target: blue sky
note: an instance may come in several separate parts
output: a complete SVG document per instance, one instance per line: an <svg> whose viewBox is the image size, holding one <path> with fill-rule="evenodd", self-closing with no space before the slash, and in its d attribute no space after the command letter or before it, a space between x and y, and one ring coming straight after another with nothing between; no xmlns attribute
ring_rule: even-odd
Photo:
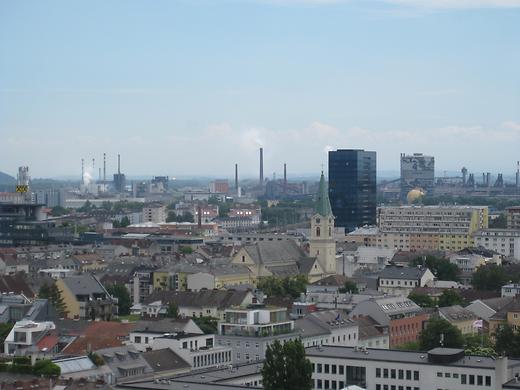
<svg viewBox="0 0 520 390"><path fill-rule="evenodd" d="M108 154L109 173L115 169L116 154L121 152L124 171L131 174L206 175L232 175L235 161L240 164L242 175L256 174L258 145L265 147L266 173L280 172L285 161L291 174L318 172L330 148L363 148L378 151L378 169L398 170L400 152L421 152L435 155L438 172L467 166L470 171L513 172L520 153L520 0L128 0L50 1L0 0L0 170L14 175L18 165L29 165L34 177L79 174L81 158L101 160L103 151Z"/></svg>

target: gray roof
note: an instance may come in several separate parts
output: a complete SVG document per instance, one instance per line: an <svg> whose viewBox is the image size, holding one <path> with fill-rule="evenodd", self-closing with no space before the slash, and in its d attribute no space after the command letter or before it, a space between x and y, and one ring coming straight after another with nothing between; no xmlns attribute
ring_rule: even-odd
<svg viewBox="0 0 520 390"><path fill-rule="evenodd" d="M295 321L295 330L302 333L303 336L307 337L328 334L330 334L332 329L345 328L355 326L357 326L357 323L347 318L347 317L342 311L332 310L327 310L325 311L319 311L311 313Z"/></svg>
<svg viewBox="0 0 520 390"><path fill-rule="evenodd" d="M167 318L167 319L158 320L154 321L138 321L135 328L133 332L160 333L160 334L169 333L175 333L184 331L185 327L190 320L189 318L183 319L171 319ZM203 333L201 330L201 334Z"/></svg>
<svg viewBox="0 0 520 390"><path fill-rule="evenodd" d="M234 306L241 306L249 293L248 291L226 290L202 290L197 292L185 291L159 291L152 294L145 300L145 304L154 302L155 301L160 301L163 303L175 303L179 307L216 307L220 309L227 308Z"/></svg>
<svg viewBox="0 0 520 390"><path fill-rule="evenodd" d="M424 351L409 351L376 349L367 349L367 352L360 351L356 351L355 347L333 346L310 347L306 348L306 356L326 357L340 359L352 359L370 361L392 362L416 364L433 364L428 361L428 352ZM453 366L494 370L496 365L496 358L481 356L475 357L470 358L464 358L448 365ZM508 359L508 367L520 365L520 360ZM438 352L442 348L437 348L431 351ZM450 349L444 349L447 353L454 351Z"/></svg>
<svg viewBox="0 0 520 390"><path fill-rule="evenodd" d="M476 315L470 311L464 308L459 305L454 305L452 306L439 308L440 315L449 321L462 321L473 320L478 319Z"/></svg>
<svg viewBox="0 0 520 390"><path fill-rule="evenodd" d="M380 278L391 279L395 279L416 280L420 279L429 268L423 267L404 267L392 266L388 266L382 270L379 275Z"/></svg>
<svg viewBox="0 0 520 390"><path fill-rule="evenodd" d="M291 240L285 240L281 241L267 241L257 242L252 245L246 245L244 248L252 259L257 264L262 264L266 265L276 263L281 263L296 262L301 259L307 257L305 254L295 241Z"/></svg>
<svg viewBox="0 0 520 390"><path fill-rule="evenodd" d="M90 295L95 293L100 294L105 293L105 291L101 284L94 275L84 274L85 275L74 276L70 276L63 279L63 281L72 293L76 295Z"/></svg>
<svg viewBox="0 0 520 390"><path fill-rule="evenodd" d="M188 370L192 367L185 360L169 348L162 349L149 351L143 353L142 356L147 362L154 371L154 372L158 372L176 370Z"/></svg>

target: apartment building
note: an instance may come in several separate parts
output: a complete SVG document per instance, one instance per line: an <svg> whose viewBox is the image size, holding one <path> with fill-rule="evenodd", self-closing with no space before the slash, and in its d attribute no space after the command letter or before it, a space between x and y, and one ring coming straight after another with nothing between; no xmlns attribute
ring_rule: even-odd
<svg viewBox="0 0 520 390"><path fill-rule="evenodd" d="M516 229L520 230L520 206L516 206L514 207L510 207L506 209L507 227L509 229Z"/></svg>
<svg viewBox="0 0 520 390"><path fill-rule="evenodd" d="M509 259L520 261L520 227L515 230L511 229L485 229L476 231L473 235L475 246L480 247L497 252Z"/></svg>
<svg viewBox="0 0 520 390"><path fill-rule="evenodd" d="M416 287L424 287L428 283L433 281L435 277L431 271L426 267L412 267L388 266L379 273L378 284L378 291L392 295L408 296Z"/></svg>
<svg viewBox="0 0 520 390"><path fill-rule="evenodd" d="M465 356L463 349L436 348L426 352L359 348L353 347L330 346L306 347L306 354L312 365L313 389L343 389L349 386L358 386L363 389L370 390L432 390L439 389L462 390L479 389L502 390L504 384L512 380L520 374L520 361L501 357L496 358L481 356Z"/></svg>
<svg viewBox="0 0 520 390"><path fill-rule="evenodd" d="M166 222L167 213L166 210L166 206L159 204L152 204L144 207L142 212L143 216L142 221L144 223L148 222L157 223L157 224Z"/></svg>
<svg viewBox="0 0 520 390"><path fill-rule="evenodd" d="M380 326L388 328L390 343L390 348L409 342L417 341L419 334L423 328L429 316L419 306L409 299L405 297L384 297L380 298L374 298L361 302L349 313L349 317L354 320L358 317L363 316L368 316L375 320Z"/></svg>
<svg viewBox="0 0 520 390"><path fill-rule="evenodd" d="M469 246L473 246L473 235L476 231L488 228L488 206L389 206L378 208L378 230L377 246L387 248L395 248L406 251L429 250L460 250Z"/></svg>
<svg viewBox="0 0 520 390"><path fill-rule="evenodd" d="M495 251L488 250L480 246L476 248L466 248L450 254L449 259L451 263L456 265L460 270L460 280L463 285L471 285L471 282L473 274L480 266L488 264L495 264L500 265L502 262L502 256Z"/></svg>

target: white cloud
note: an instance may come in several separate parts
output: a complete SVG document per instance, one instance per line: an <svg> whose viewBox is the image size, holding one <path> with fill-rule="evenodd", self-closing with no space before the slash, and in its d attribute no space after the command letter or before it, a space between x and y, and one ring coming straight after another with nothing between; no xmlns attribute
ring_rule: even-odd
<svg viewBox="0 0 520 390"><path fill-rule="evenodd" d="M392 4L424 8L456 9L471 8L513 8L520 7L520 0L380 0Z"/></svg>

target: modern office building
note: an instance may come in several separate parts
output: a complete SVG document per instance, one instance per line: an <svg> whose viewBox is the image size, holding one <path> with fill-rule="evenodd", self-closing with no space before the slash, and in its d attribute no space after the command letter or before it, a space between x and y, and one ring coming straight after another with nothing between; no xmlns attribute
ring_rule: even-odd
<svg viewBox="0 0 520 390"><path fill-rule="evenodd" d="M408 192L414 189L420 189L427 195L432 195L434 188L434 156L426 156L421 153L415 153L412 155L407 155L403 153L400 157L401 185L400 186L401 200L406 201Z"/></svg>
<svg viewBox="0 0 520 390"><path fill-rule="evenodd" d="M473 237L475 246L484 248L499 253L509 259L512 259L516 261L520 261L520 229L483 229L474 233Z"/></svg>
<svg viewBox="0 0 520 390"><path fill-rule="evenodd" d="M480 389L499 390L519 387L510 387L520 372L520 361L503 357L465 356L463 349L436 348L426 352L376 349L366 349L336 346L320 346L306 348L306 354L312 365L313 389L342 389L356 386L368 390L425 390L446 389L459 390Z"/></svg>
<svg viewBox="0 0 520 390"><path fill-rule="evenodd" d="M376 152L360 150L339 149L339 150L329 152L329 195L336 226L344 227L348 231L352 231L357 227L367 225L376 225Z"/></svg>

